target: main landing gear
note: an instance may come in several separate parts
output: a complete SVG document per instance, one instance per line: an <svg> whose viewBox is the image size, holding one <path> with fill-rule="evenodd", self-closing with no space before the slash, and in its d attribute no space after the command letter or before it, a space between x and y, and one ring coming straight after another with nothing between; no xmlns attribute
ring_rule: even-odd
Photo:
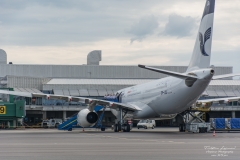
<svg viewBox="0 0 240 160"><path fill-rule="evenodd" d="M129 125L128 121L125 121L124 123L123 119L127 113L127 112L128 111L124 112L124 116L123 113L123 112L122 108L119 108L119 113L120 113L117 117L117 121L115 125L114 126L114 132L122 132L120 131L126 132L130 132L131 128L130 123Z"/></svg>
<svg viewBox="0 0 240 160"><path fill-rule="evenodd" d="M114 127L114 132L122 132L120 131L126 132L130 132L131 128L130 130L130 125L128 123L124 123L122 126L119 122L118 124L115 124Z"/></svg>

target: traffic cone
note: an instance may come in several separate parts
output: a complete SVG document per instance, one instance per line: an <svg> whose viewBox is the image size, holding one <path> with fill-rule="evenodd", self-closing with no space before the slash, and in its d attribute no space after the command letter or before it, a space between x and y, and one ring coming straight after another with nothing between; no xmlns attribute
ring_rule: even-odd
<svg viewBox="0 0 240 160"><path fill-rule="evenodd" d="M215 131L214 129L213 135L215 138L216 134Z"/></svg>

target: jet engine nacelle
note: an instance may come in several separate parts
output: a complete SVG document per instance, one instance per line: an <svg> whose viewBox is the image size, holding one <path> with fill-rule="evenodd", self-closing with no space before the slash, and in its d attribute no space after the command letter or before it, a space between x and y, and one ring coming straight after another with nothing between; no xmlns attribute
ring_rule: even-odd
<svg viewBox="0 0 240 160"><path fill-rule="evenodd" d="M96 112L92 112L88 109L84 109L80 111L77 116L78 125L80 125L82 127L90 127L94 125L98 120L98 114Z"/></svg>

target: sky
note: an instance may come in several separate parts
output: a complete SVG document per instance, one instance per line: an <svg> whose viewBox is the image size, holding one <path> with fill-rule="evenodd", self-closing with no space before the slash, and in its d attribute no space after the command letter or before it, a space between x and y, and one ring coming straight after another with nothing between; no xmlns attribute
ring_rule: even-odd
<svg viewBox="0 0 240 160"><path fill-rule="evenodd" d="M79 65L87 63L87 54L93 50L102 50L102 58L101 65L133 65L144 64L148 65L181 66L186 66L189 64L197 33L206 0L116 0L54 0L0 0L0 48L6 51L8 56L8 62L12 62L15 64L56 64ZM211 65L220 66L233 66L233 73L240 73L240 0L234 0L228 1L224 0L216 0L213 35Z"/></svg>

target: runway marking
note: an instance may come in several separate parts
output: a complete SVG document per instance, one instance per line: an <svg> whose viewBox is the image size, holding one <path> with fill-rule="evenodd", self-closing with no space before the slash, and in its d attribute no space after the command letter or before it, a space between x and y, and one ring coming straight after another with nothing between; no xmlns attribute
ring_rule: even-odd
<svg viewBox="0 0 240 160"><path fill-rule="evenodd" d="M109 138L115 139L128 140L134 141L149 142L155 142L167 144L182 144L187 142L181 142L167 141L152 140L140 139L126 138L124 137L106 136L94 134L91 134L87 133L87 135L92 136L98 137Z"/></svg>

